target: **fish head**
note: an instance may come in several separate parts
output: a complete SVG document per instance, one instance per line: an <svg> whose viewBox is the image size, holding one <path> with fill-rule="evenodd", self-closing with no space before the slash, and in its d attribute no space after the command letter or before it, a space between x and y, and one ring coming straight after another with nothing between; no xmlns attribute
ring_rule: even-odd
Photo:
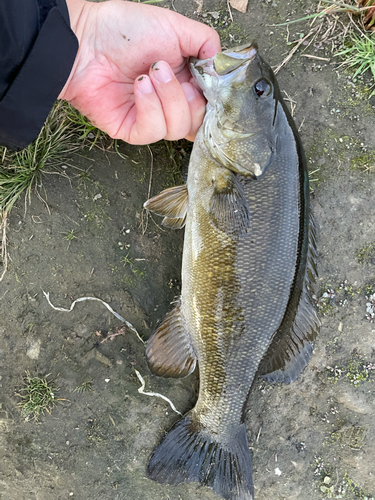
<svg viewBox="0 0 375 500"><path fill-rule="evenodd" d="M252 43L218 53L214 57L204 60L190 59L190 70L195 80L202 90L208 102L203 127L203 135L204 141L212 156L227 168L246 177L258 178L263 175L275 157L277 134L275 123L279 90L273 73L269 65L262 60L258 53L256 44Z"/></svg>

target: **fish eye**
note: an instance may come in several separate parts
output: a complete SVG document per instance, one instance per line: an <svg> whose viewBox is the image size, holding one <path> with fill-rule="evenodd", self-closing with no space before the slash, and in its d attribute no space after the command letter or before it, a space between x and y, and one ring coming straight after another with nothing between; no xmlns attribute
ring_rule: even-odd
<svg viewBox="0 0 375 500"><path fill-rule="evenodd" d="M272 88L271 84L266 80L264 79L259 79L254 85L254 89L255 93L257 96L262 98L266 97L271 94Z"/></svg>

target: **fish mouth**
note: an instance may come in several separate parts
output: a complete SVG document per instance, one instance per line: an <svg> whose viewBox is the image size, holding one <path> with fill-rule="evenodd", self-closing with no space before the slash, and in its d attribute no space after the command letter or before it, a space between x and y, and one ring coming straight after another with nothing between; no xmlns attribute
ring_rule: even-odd
<svg viewBox="0 0 375 500"><path fill-rule="evenodd" d="M251 61L256 57L258 48L256 43L252 42L249 44L244 45L218 53L213 57L204 60L200 60L196 58L190 58L189 63L190 71L200 87L204 90L205 86L203 80L205 75L213 77L216 76L223 77L234 73L242 67L246 68Z"/></svg>

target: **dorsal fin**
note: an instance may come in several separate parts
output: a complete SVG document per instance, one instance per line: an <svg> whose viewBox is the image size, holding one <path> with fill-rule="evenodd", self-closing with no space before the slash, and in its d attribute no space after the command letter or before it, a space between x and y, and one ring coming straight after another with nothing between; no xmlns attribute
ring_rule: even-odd
<svg viewBox="0 0 375 500"><path fill-rule="evenodd" d="M314 219L312 213L310 213L309 235L307 263L305 279L299 299L295 318L289 331L284 331L280 328L276 333L266 354L259 367L258 374L262 375L267 380L271 382L282 382L288 384L296 380L307 365L311 358L313 350L313 343L320 328L321 324L317 314L316 309L311 297L312 291L311 287L317 276L315 263L317 255L315 229Z"/></svg>
<svg viewBox="0 0 375 500"><path fill-rule="evenodd" d="M196 364L196 356L190 340L190 336L186 329L185 323L181 314L180 302L178 302L175 308L167 314L157 328L148 342L146 350L146 359L151 372L155 375L168 378L182 378L187 376L194 371Z"/></svg>
<svg viewBox="0 0 375 500"><path fill-rule="evenodd" d="M154 197L148 200L144 203L144 207L158 215L174 219L185 219L188 205L188 191L186 185L179 185L181 186L176 186L166 189Z"/></svg>

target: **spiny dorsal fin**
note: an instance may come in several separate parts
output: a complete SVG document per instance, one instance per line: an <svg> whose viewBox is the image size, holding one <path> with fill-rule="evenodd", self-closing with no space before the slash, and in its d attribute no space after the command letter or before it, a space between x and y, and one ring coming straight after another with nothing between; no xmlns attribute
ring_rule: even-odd
<svg viewBox="0 0 375 500"><path fill-rule="evenodd" d="M311 358L313 350L313 344L321 325L311 296L312 292L312 285L316 279L316 259L317 255L315 225L312 212L310 212L309 234L307 263L305 279L299 300L295 317L290 330L286 332L280 330L276 333L264 359L262 361L258 373L264 376L265 379L271 382L282 382L288 384L296 380L307 365Z"/></svg>
<svg viewBox="0 0 375 500"><path fill-rule="evenodd" d="M185 218L188 204L188 193L186 184L169 188L163 191L154 197L144 203L144 207L158 215L160 215L169 218Z"/></svg>
<svg viewBox="0 0 375 500"><path fill-rule="evenodd" d="M214 191L211 200L210 207L210 211L216 224L219 229L232 237L241 237L250 231L250 213L247 201L244 194L242 185L237 175L225 169L224 171L213 180L214 186Z"/></svg>
<svg viewBox="0 0 375 500"><path fill-rule="evenodd" d="M181 315L180 302L178 302L175 308L167 314L163 320L159 325L148 342L146 350L146 359L151 372L155 375L168 378L182 378L187 376L194 371L196 364L196 356Z"/></svg>

